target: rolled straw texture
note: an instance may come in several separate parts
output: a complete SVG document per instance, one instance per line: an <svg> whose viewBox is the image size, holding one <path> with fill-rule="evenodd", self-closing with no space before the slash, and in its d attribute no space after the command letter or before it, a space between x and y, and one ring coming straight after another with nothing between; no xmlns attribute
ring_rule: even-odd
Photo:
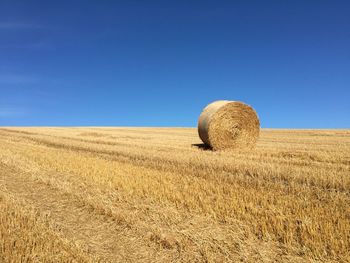
<svg viewBox="0 0 350 263"><path fill-rule="evenodd" d="M258 140L260 129L260 121L254 109L250 106L242 102L237 101L233 101L219 100L221 101L216 101L208 105L202 112L199 118L198 125L198 132L200 137L203 142L214 150L235 149L253 148Z"/></svg>

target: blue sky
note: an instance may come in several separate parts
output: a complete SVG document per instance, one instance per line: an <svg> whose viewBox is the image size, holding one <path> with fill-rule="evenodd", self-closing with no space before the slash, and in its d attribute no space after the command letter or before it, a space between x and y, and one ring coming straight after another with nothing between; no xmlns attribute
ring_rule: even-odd
<svg viewBox="0 0 350 263"><path fill-rule="evenodd" d="M196 126L198 117L203 107L210 102L218 99L241 100L253 106L257 111L263 127L288 128L350 128L350 1L141 1L32 1L0 0L0 126Z"/></svg>

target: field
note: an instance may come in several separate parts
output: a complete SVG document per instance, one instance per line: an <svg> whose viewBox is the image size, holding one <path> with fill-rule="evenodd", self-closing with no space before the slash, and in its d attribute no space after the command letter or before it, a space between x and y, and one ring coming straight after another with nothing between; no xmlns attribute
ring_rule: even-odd
<svg viewBox="0 0 350 263"><path fill-rule="evenodd" d="M262 130L257 147L251 151L234 151L214 152L202 146L195 128L4 128L0 129L0 262L238 262L303 262L307 261L350 262L350 130Z"/></svg>

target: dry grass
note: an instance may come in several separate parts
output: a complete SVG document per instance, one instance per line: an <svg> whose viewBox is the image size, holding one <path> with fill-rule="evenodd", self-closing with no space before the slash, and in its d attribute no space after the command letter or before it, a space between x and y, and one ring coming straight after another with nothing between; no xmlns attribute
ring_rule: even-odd
<svg viewBox="0 0 350 263"><path fill-rule="evenodd" d="M346 262L350 260L350 130L262 130L256 149L252 151L220 152L207 151L200 144L196 129L156 128L0 128L0 260L11 262L26 261L35 262L171 262L234 262L238 261L257 262L277 261L284 262L329 261Z"/></svg>
<svg viewBox="0 0 350 263"><path fill-rule="evenodd" d="M40 216L34 209L27 209L21 201L16 200L8 193L2 191L0 198L0 262L88 262L93 262L94 257L87 255L80 249L59 234L53 226L48 226L42 215Z"/></svg>

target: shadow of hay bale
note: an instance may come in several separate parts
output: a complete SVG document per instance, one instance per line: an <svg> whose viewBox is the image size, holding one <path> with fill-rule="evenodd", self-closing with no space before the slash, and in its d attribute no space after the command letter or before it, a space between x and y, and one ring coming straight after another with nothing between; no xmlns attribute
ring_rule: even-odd
<svg viewBox="0 0 350 263"><path fill-rule="evenodd" d="M213 148L208 145L203 143L198 143L200 144L192 144L192 147L197 147L199 149L209 151L213 151Z"/></svg>

